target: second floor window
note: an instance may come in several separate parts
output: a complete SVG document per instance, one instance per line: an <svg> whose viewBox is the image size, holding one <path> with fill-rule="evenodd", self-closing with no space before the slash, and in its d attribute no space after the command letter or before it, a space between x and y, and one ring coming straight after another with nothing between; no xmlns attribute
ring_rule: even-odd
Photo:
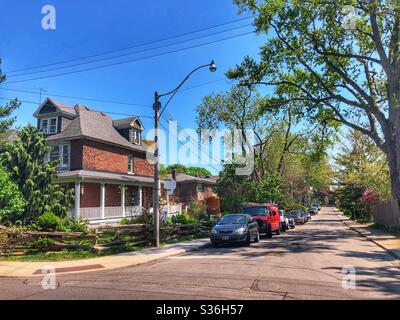
<svg viewBox="0 0 400 320"><path fill-rule="evenodd" d="M130 142L134 144L139 145L141 144L141 134L139 130L134 129L130 129Z"/></svg>
<svg viewBox="0 0 400 320"><path fill-rule="evenodd" d="M133 173L133 157L132 155L128 155L128 173Z"/></svg>
<svg viewBox="0 0 400 320"><path fill-rule="evenodd" d="M42 119L41 122L40 126L40 130L46 134L53 134L57 132L58 118L50 118L48 119Z"/></svg>
<svg viewBox="0 0 400 320"><path fill-rule="evenodd" d="M69 167L70 163L70 145L68 144L61 144L61 156L61 166L64 167Z"/></svg>

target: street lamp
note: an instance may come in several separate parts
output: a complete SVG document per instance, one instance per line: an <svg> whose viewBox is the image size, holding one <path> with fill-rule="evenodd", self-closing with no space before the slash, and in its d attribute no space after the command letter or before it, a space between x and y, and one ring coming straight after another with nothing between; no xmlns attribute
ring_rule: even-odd
<svg viewBox="0 0 400 320"><path fill-rule="evenodd" d="M160 94L156 91L154 95L154 105L153 103L155 126L155 135L154 140L155 144L154 159L154 176L153 199L153 216L154 234L154 238L155 246L159 247L159 203L161 187L159 173L159 148L158 144L159 130L159 119L168 104L177 92L193 73L200 69L208 67L211 72L215 72L217 68L213 59L209 64L202 65L192 70L180 83L176 88L164 94ZM164 96L169 96L170 94L170 98L160 113L161 104L159 99Z"/></svg>

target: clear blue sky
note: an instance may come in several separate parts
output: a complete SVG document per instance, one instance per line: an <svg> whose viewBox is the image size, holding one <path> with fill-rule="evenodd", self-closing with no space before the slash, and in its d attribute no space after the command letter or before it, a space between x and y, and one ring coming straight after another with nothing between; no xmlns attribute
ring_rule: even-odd
<svg viewBox="0 0 400 320"><path fill-rule="evenodd" d="M70 0L22 1L2 0L1 9L3 13L0 23L1 36L0 51L3 72L33 66L73 59L169 37L238 19L237 8L230 0L163 0L149 1L123 0L111 1L107 0L85 1ZM152 104L155 89L164 92L174 88L191 69L215 59L219 70L212 74L205 69L198 72L186 83L185 89L223 78L228 68L240 63L245 55L257 56L259 49L266 37L252 34L188 50L106 68L46 79L11 84L3 83L0 88L0 98L17 97L21 100L39 102L39 95L3 91L1 87L32 91L38 91L40 87L50 92L42 97L53 94L112 100L148 105ZM195 108L204 96L214 91L223 91L230 88L228 81L219 81L193 89L180 92L167 108L183 128L195 128ZM112 112L152 116L152 108L126 106L73 99L54 97L55 99L71 105L80 103L95 109ZM147 56L203 43L251 31L252 27L240 29L186 43L113 60L115 62ZM46 3L56 7L57 26L56 30L43 30L41 26L42 15L41 10ZM32 115L37 105L22 102L21 108L15 113L17 117L17 125L24 125L35 120ZM152 45L156 46L232 28L250 23L251 19L173 40ZM8 82L50 74L43 73L34 75L8 78ZM152 120L143 118L146 129L153 128ZM78 70L86 66L57 71ZM130 50L130 52L146 49L152 46ZM88 66L102 65L109 62L102 62ZM215 174L215 169L208 167Z"/></svg>

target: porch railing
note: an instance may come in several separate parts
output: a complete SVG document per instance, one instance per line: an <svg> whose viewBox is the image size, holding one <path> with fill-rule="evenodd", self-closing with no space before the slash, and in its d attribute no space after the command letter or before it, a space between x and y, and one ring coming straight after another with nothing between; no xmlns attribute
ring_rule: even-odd
<svg viewBox="0 0 400 320"><path fill-rule="evenodd" d="M88 208L80 208L80 217L84 220L90 220L103 219L101 207L90 207ZM123 217L123 206L118 206L114 207L104 207L104 219L121 218ZM141 213L141 208L138 206L126 206L125 209L125 217L140 215Z"/></svg>

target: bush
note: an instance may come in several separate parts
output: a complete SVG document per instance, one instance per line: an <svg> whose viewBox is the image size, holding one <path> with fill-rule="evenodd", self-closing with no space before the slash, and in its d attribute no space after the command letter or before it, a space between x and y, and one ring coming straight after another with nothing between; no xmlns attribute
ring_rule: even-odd
<svg viewBox="0 0 400 320"><path fill-rule="evenodd" d="M66 216L63 220L62 218L62 226L63 231L71 232L78 232L87 233L90 231L89 230L85 222L83 221L77 221L71 218L67 217ZM61 231L62 231L62 230L58 230Z"/></svg>
<svg viewBox="0 0 400 320"><path fill-rule="evenodd" d="M191 201L187 209L188 214L193 217L200 218L200 216L208 214L207 213L207 207L205 201Z"/></svg>
<svg viewBox="0 0 400 320"><path fill-rule="evenodd" d="M38 217L37 221L36 223L39 228L44 231L63 231L65 230L62 219L54 214L54 213L49 212L45 212L45 213Z"/></svg>
<svg viewBox="0 0 400 320"><path fill-rule="evenodd" d="M199 220L194 217L190 216L186 214L179 214L177 215L172 217L172 223L189 224L199 222L197 221Z"/></svg>
<svg viewBox="0 0 400 320"><path fill-rule="evenodd" d="M17 185L10 179L10 175L4 168L0 167L0 223L5 224L3 223L9 222L14 223L20 219L21 219L26 205L26 202L19 190Z"/></svg>

